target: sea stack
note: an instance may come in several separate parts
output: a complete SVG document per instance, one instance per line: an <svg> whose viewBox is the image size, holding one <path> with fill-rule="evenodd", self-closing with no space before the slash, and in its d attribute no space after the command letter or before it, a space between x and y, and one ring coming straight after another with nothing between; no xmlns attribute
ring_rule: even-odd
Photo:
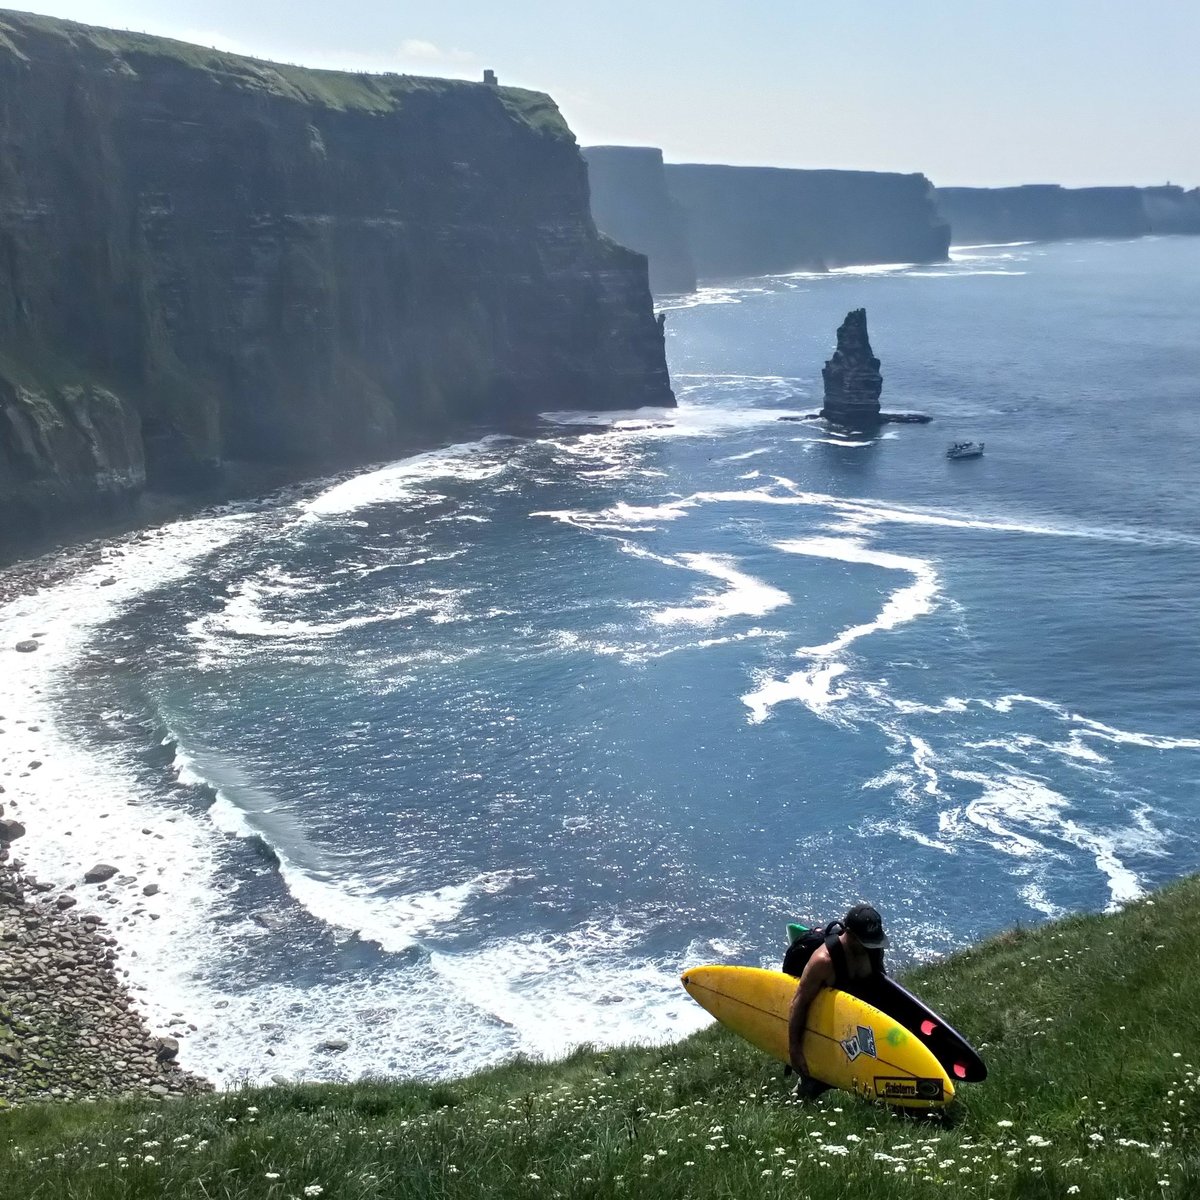
<svg viewBox="0 0 1200 1200"><path fill-rule="evenodd" d="M878 424L881 420L880 399L882 384L879 359L874 356L869 341L865 308L849 311L837 334L837 347L831 359L826 362L822 372L824 384L824 403L820 416L848 429Z"/></svg>

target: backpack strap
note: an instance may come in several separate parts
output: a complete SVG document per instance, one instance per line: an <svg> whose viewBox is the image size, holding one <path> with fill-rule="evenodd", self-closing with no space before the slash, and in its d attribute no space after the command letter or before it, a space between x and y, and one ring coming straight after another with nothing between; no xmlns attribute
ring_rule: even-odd
<svg viewBox="0 0 1200 1200"><path fill-rule="evenodd" d="M837 933L831 930L827 932L824 945L829 955L834 968L835 976L834 987L845 991L849 982L849 973L844 948Z"/></svg>

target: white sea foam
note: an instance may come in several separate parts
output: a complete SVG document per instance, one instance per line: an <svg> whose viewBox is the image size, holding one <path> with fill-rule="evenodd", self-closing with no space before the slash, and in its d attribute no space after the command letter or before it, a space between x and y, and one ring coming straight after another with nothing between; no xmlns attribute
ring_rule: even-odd
<svg viewBox="0 0 1200 1200"><path fill-rule="evenodd" d="M557 1055L583 1042L601 1046L656 1043L684 1036L708 1024L708 1016L679 988L678 975L684 962L650 959L619 943L589 950L590 930L573 935L530 934L460 953L439 950L383 977L326 980L310 986L271 984L225 996L218 989L196 994L196 1007L224 1004L219 1028L207 1024L189 1039L194 1057L205 1062L212 1077L226 1085L243 1080L262 1083L278 1073L295 1079L352 1079L382 1074L429 1079L463 1075L519 1054L535 1057ZM347 1040L347 1049L330 1056L319 1044L333 1035Z"/></svg>
<svg viewBox="0 0 1200 1200"><path fill-rule="evenodd" d="M301 518L309 521L334 517L346 517L375 505L402 502L432 502L442 498L428 486L436 480L480 481L497 477L508 468L510 459L493 454L496 448L516 440L504 435L492 435L475 442L462 443L412 456L372 471L356 475L337 484L299 506Z"/></svg>
<svg viewBox="0 0 1200 1200"><path fill-rule="evenodd" d="M271 984L224 996L215 988L196 994L196 1007L225 1006L219 1026L205 1024L190 1040L194 1053L220 1082L259 1081L279 1073L292 1078L346 1079L379 1074L431 1078L454 1076L500 1063L519 1053L535 1058L560 1054L584 1042L601 1046L662 1042L692 1033L710 1020L677 985L686 959L650 957L640 950L640 935L627 923L594 921L564 932L534 931L464 949L438 948L427 954L412 951L404 969L384 976L323 980L310 986ZM322 1054L320 1041L334 1034L346 1039L348 1047L336 1055ZM695 956L711 960L717 952L709 945Z"/></svg>
<svg viewBox="0 0 1200 1200"><path fill-rule="evenodd" d="M862 448L874 444L873 440L855 440L850 438L838 437L814 436L810 437L797 437L790 440L810 444L824 444L850 448Z"/></svg>
<svg viewBox="0 0 1200 1200"><path fill-rule="evenodd" d="M988 255L983 256L971 254L972 250L997 250L1034 245L1033 241L1010 241L1012 242L965 244L955 244L950 247L949 254L950 260L969 259L980 257L992 257Z"/></svg>
<svg viewBox="0 0 1200 1200"><path fill-rule="evenodd" d="M886 819L873 821L871 825L872 832L887 833L911 841L927 849L949 855L955 855L959 850L955 845L941 840L902 820Z"/></svg>
<svg viewBox="0 0 1200 1200"><path fill-rule="evenodd" d="M684 511L708 504L744 504L786 507L816 507L828 510L836 520L836 531L860 534L892 524L1105 541L1145 546L1200 545L1200 536L1170 529L1143 530L1075 524L1062 525L1047 521L1024 521L1003 517L883 503L873 499L845 497L807 491L791 480L777 475L770 483L755 489L699 491L670 502L672 508ZM601 514L569 511L537 513L584 526ZM718 425L726 419L722 414L714 419Z"/></svg>
<svg viewBox="0 0 1200 1200"><path fill-rule="evenodd" d="M671 560L677 565L729 584L725 591L704 593L696 597L694 604L664 608L652 614L650 619L661 626L682 624L708 625L737 616L761 616L792 601L786 593L738 570L734 559L728 556L698 553L684 553Z"/></svg>
<svg viewBox="0 0 1200 1200"><path fill-rule="evenodd" d="M109 884L79 892L82 911L97 910L119 939L118 964L151 1027L166 1028L171 1014L190 1005L196 968L214 952L213 915L217 901L211 884L219 867L219 849L204 818L164 802L127 759L120 744L85 749L61 723L56 701L91 633L143 592L171 583L196 570L203 559L251 529L257 517L237 512L178 523L145 540L136 540L105 552L105 561L66 581L0 607L0 641L6 643L39 631L41 648L32 655L7 655L0 683L0 706L10 718L0 748L0 767L6 774L5 808L28 823L29 835L21 842L21 856L30 871L60 887L80 885L83 873L98 861L115 864L121 873ZM181 1057L186 1066L204 1069L185 1041ZM162 892L147 900L140 886L153 880ZM43 765L35 771L24 766L35 753ZM100 581L111 576L116 583L101 588ZM15 725L13 713L20 713L26 724Z"/></svg>
<svg viewBox="0 0 1200 1200"><path fill-rule="evenodd" d="M851 265L832 268L828 274L835 276L868 276L888 274L909 270L917 264L909 262L900 262L898 263L884 263Z"/></svg>
<svg viewBox="0 0 1200 1200"><path fill-rule="evenodd" d="M847 689L835 689L832 683L849 669L842 663L833 663L796 671L781 679L763 676L754 690L742 696L742 701L751 711L751 723L760 723L768 718L775 706L786 701L798 701L818 716L826 716L836 702L846 699L852 693Z"/></svg>
<svg viewBox="0 0 1200 1200"><path fill-rule="evenodd" d="M632 1042L653 1043L702 1028L709 1019L679 988L678 977L683 962L650 959L638 952L639 935L619 921L609 923L591 922L562 935L534 933L498 941L467 957L435 953L430 960L435 971L475 1008L507 1025L520 1051L535 1057L554 1057L586 1042L602 1046Z"/></svg>
<svg viewBox="0 0 1200 1200"><path fill-rule="evenodd" d="M545 517L583 529L601 532L623 532L634 533L654 528L660 523L673 521L685 515L688 509L695 506L693 501L680 500L651 506L639 506L621 502L597 512L585 510L548 510L531 512L530 517Z"/></svg>
<svg viewBox="0 0 1200 1200"><path fill-rule="evenodd" d="M682 438L708 438L735 431L774 425L782 419L802 415L794 408L747 407L743 404L681 404L676 408L615 411L550 411L541 413L540 417L549 424L568 427L584 427L594 431L580 434L574 443L553 443L555 447L574 454L594 453L596 446L607 447L611 441L595 442L597 438L654 442ZM781 377L760 377L757 381L791 393L796 390L794 383Z"/></svg>
<svg viewBox="0 0 1200 1200"><path fill-rule="evenodd" d="M305 910L332 927L350 932L388 952L399 952L417 944L418 939L457 920L475 898L504 891L517 876L513 871L481 872L462 882L418 890L407 894L384 894L385 888L368 880L352 876L323 879L314 873L296 867L287 856L276 851L279 858L281 875L290 893ZM389 881L385 891L392 893L395 885Z"/></svg>
<svg viewBox="0 0 1200 1200"><path fill-rule="evenodd" d="M266 642L286 643L292 646L307 646L352 631L421 618L434 625L468 619L462 602L472 593L470 589L424 588L397 605L363 611L359 604L346 615L323 620L288 613L309 612L316 604L312 598L324 590L323 585L307 585L300 580L283 587L272 585L269 572L229 585L221 610L196 617L184 627L188 635L196 644L196 652L204 662L220 662L222 658ZM364 570L351 569L357 575L455 557L451 554Z"/></svg>
<svg viewBox="0 0 1200 1200"><path fill-rule="evenodd" d="M224 1005L220 1023L206 1023L188 1039L192 1053L219 1082L264 1081L279 1073L291 1078L349 1079L377 1074L430 1078L456 1076L500 1063L519 1053L535 1058L560 1054L582 1043L604 1046L667 1041L691 1033L710 1021L677 984L685 958L654 958L640 951L640 934L621 921L595 921L565 932L533 931L466 949L436 948L429 955L410 950L404 969L381 976L323 980L308 986L279 983L224 995L216 988L198 991L188 1012ZM349 1042L337 1055L322 1053L320 1042L335 1034ZM717 953L710 947L697 956L710 960Z"/></svg>
<svg viewBox="0 0 1200 1200"><path fill-rule="evenodd" d="M933 611L938 591L938 576L931 564L919 558L874 550L857 540L814 537L778 542L775 547L786 553L831 559L911 573L914 581L911 585L894 591L874 620L844 630L833 640L823 645L796 650L797 656L829 657L838 653L860 638L878 631L886 631L914 620Z"/></svg>
<svg viewBox="0 0 1200 1200"><path fill-rule="evenodd" d="M947 269L928 271L913 271L909 272L910 277L929 278L960 278L978 276L1023 276L1028 273L1020 270L1006 269L978 269L970 270L956 269L952 267Z"/></svg>
<svg viewBox="0 0 1200 1200"><path fill-rule="evenodd" d="M740 304L747 297L764 293L771 290L760 286L726 287L705 286L698 288L695 292L660 299L656 304L657 311L667 312L711 305Z"/></svg>
<svg viewBox="0 0 1200 1200"><path fill-rule="evenodd" d="M1107 883L1112 908L1141 896L1145 884L1124 859L1127 851L1151 857L1164 853L1165 837L1149 807L1118 801L1112 818L1097 817L1084 824L1069 791L1034 773L1049 756L1087 774L1089 794L1095 794L1096 780L1111 774L1113 764L1082 741L1078 727L1063 741L1023 729L967 740L957 732L944 749L935 750L933 741L907 731L886 714L926 716L969 713L974 707L1014 717L1028 704L1061 724L1083 720L1054 702L1026 696L974 700L952 697L940 704L923 705L898 700L877 684L860 689L876 706L874 715L860 708L859 718L874 720L889 737L898 755L909 749L909 763L898 763L867 781L863 787L892 791L903 806L902 815L887 826L900 835L949 853L976 842L1013 860L1013 874L1030 878L1017 892L1031 907L1050 916L1062 911L1046 897L1058 864L1078 851L1088 855ZM1187 740L1140 736L1124 741L1127 745L1158 749L1192 749ZM919 813L937 820L936 835L919 823Z"/></svg>
<svg viewBox="0 0 1200 1200"><path fill-rule="evenodd" d="M1065 915L1066 910L1050 901L1046 894L1044 886L1040 883L1031 882L1022 885L1018 890L1018 894L1025 903L1035 911L1042 913L1048 920L1054 920Z"/></svg>
<svg viewBox="0 0 1200 1200"><path fill-rule="evenodd" d="M1200 737L1176 737L1119 729L1080 715L1055 701L1013 692L995 699L982 698L964 701L965 704L976 704L1003 714L1010 714L1017 705L1027 705L1042 709L1062 721L1075 727L1070 736L1073 744L1085 738L1092 738L1118 745L1128 745L1161 750L1200 749ZM1089 748L1082 745L1072 745L1072 751L1084 757L1088 756Z"/></svg>
<svg viewBox="0 0 1200 1200"><path fill-rule="evenodd" d="M781 679L766 680L741 699L751 711L750 719L754 724L765 720L774 706L786 700L798 700L819 715L828 715L831 705L849 694L847 690L833 691L830 684L848 668L836 657L858 640L877 632L890 630L933 611L938 593L937 574L931 564L921 559L872 549L860 540L812 537L776 543L776 548L787 553L831 559L907 572L913 576L913 583L893 592L873 621L848 627L827 643L796 650L796 657L814 660L810 665Z"/></svg>
<svg viewBox="0 0 1200 1200"><path fill-rule="evenodd" d="M955 778L977 784L982 794L967 804L962 812L966 820L988 834L989 845L1013 856L1061 859L1065 853L1054 844L1069 846L1091 854L1096 866L1108 882L1111 909L1142 896L1144 889L1136 874L1126 866L1118 854L1123 846L1151 855L1160 852L1162 837L1144 810L1133 814L1135 825L1105 830L1084 828L1069 812L1071 801L1044 781L1013 772L991 775L975 771L953 771Z"/></svg>
<svg viewBox="0 0 1200 1200"><path fill-rule="evenodd" d="M1087 770L1092 770L1109 764L1110 760L1076 738L1063 742L1053 742L1029 733L1015 733L1005 736L966 741L962 744L965 750L997 750L1029 758L1036 758L1048 755L1056 755L1068 760L1073 760L1073 764Z"/></svg>

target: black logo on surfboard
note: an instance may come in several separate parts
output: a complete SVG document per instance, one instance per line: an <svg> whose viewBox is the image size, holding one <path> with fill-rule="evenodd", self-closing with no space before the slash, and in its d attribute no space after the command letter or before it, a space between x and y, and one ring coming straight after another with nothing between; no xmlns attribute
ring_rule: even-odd
<svg viewBox="0 0 1200 1200"><path fill-rule="evenodd" d="M876 1095L883 1099L915 1099L927 1101L940 1101L944 1098L943 1080L932 1078L875 1077L874 1081Z"/></svg>
<svg viewBox="0 0 1200 1200"><path fill-rule="evenodd" d="M874 1032L870 1027L858 1025L854 1034L840 1043L849 1062L855 1061L860 1054L876 1057L876 1048Z"/></svg>

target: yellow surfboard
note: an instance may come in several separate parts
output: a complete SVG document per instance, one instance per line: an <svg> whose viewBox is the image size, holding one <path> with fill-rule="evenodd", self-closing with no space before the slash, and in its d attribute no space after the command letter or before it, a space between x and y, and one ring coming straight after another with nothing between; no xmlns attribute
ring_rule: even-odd
<svg viewBox="0 0 1200 1200"><path fill-rule="evenodd" d="M954 1085L932 1053L916 1037L881 1011L841 990L825 988L819 992L808 1013L803 1048L810 1073L820 1081L854 1093L905 1108L931 1109L944 1106L954 1097ZM781 972L748 967L715 965L692 968L681 975L683 986L698 1003L732 1031L779 1060L789 1062L788 1015L799 981Z"/></svg>

